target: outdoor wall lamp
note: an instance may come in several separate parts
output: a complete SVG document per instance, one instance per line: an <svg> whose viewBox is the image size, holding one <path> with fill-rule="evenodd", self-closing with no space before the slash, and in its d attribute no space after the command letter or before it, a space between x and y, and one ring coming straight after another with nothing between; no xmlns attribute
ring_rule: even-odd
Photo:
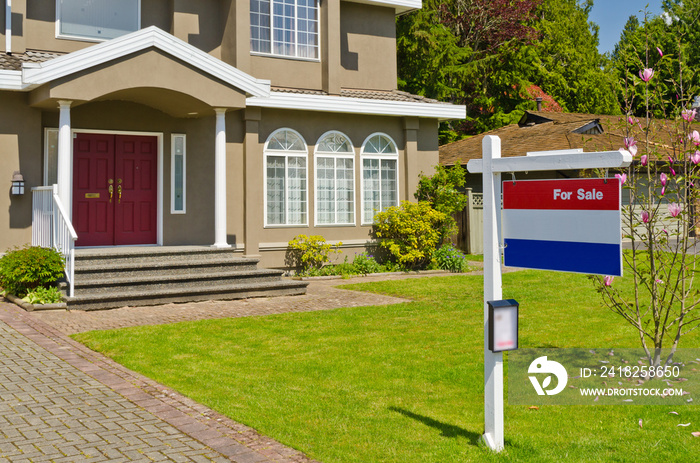
<svg viewBox="0 0 700 463"><path fill-rule="evenodd" d="M14 171L12 179L12 195L23 195L25 191L25 184L24 179L22 175L19 171Z"/></svg>

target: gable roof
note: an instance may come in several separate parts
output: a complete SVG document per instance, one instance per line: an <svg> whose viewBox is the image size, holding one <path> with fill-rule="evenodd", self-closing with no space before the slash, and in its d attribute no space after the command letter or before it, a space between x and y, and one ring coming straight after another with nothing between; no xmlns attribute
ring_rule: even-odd
<svg viewBox="0 0 700 463"><path fill-rule="evenodd" d="M618 150L623 147L625 116L596 115L592 114L547 112L541 111L526 111L518 124L513 124L439 147L440 164L447 166L454 165L458 161L464 166L470 159L482 159L482 140L487 134L501 137L501 157L524 156L529 152L583 148L585 152ZM661 156L673 153L670 131L662 131L661 143L650 143ZM658 126L670 125L672 121L654 120L654 124ZM644 153L645 149L642 143L638 142L638 156Z"/></svg>
<svg viewBox="0 0 700 463"><path fill-rule="evenodd" d="M250 96L267 97L270 92L270 84L268 80L257 79L154 26L150 27L74 52L43 61L23 61L20 72L6 71L0 74L0 89L29 90L52 81L149 48L155 48L243 91Z"/></svg>

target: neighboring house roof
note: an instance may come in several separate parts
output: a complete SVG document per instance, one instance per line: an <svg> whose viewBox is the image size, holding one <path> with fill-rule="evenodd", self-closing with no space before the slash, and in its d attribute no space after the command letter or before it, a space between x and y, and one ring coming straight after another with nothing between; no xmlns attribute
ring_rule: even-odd
<svg viewBox="0 0 700 463"><path fill-rule="evenodd" d="M616 150L623 147L626 120L624 116L617 116L536 111L526 111L520 122L439 147L440 164L447 166L454 165L458 161L465 166L470 159L482 159L482 139L488 135L500 136L502 157L517 156L525 156L528 152L558 150L581 148L587 152ZM663 131L661 143L651 143L655 151L664 156L673 152L669 131ZM638 156L644 153L644 142L637 141ZM652 121L657 125L670 126L672 121Z"/></svg>

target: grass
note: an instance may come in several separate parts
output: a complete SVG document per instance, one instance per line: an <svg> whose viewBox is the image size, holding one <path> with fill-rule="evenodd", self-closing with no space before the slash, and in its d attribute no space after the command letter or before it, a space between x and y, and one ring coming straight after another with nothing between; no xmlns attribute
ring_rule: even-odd
<svg viewBox="0 0 700 463"><path fill-rule="evenodd" d="M539 410L505 405L506 448L501 454L493 454L477 442L483 429L483 337L482 276L451 276L351 285L347 288L408 297L416 302L387 306L340 309L320 312L192 322L79 334L75 338L121 363L323 462L449 462L674 461L697 461L700 441L689 432L700 431L700 413L697 406L674 407L680 416L669 415L669 406L542 406ZM637 347L636 333L602 305L586 276L536 271L504 274L504 296L520 301L520 342L522 347ZM700 335L696 331L683 340L683 347L700 347ZM675 424L692 422L690 429ZM628 284L622 278L614 284Z"/></svg>

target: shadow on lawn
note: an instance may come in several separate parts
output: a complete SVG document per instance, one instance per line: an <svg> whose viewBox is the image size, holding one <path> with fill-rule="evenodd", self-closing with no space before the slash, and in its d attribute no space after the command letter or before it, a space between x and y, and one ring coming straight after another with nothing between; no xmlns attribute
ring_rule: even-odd
<svg viewBox="0 0 700 463"><path fill-rule="evenodd" d="M481 437L480 433L472 432L457 426L441 422L431 418L414 413L404 409L391 406L389 410L396 412L439 430L442 432L442 436L450 438L463 437L469 440L472 445L477 445Z"/></svg>

